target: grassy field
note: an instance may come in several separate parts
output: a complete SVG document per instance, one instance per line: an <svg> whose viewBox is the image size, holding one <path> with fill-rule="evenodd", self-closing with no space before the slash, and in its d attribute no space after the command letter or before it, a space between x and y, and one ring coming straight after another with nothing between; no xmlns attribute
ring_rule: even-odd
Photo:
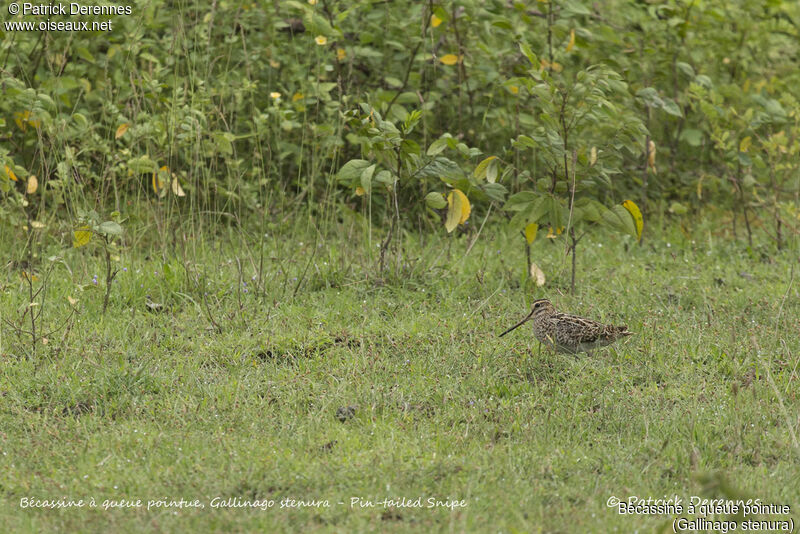
<svg viewBox="0 0 800 534"><path fill-rule="evenodd" d="M60 256L49 278L42 326L49 340L30 358L31 340L13 329L29 302L19 263L2 272L0 363L0 522L15 532L250 532L254 531L643 532L670 528L674 515L620 515L606 504L611 497L758 498L764 503L791 505L794 519L800 496L798 365L798 284L791 273L797 252L752 251L701 228L688 236L674 228L637 246L629 240L588 235L579 251L578 292L569 296L569 272L562 245L536 241L532 256L549 278L544 288L535 288L522 276L525 260L519 237L508 239L500 228L486 228L467 255L470 237L408 239L401 274L381 281L359 240L302 233L268 236L262 254L257 241L244 248L237 237L190 245L185 260L162 261L161 253L123 254L106 315L102 315L104 265L98 250L52 247L42 257ZM495 335L527 314L529 302L544 295L564 310L627 326L638 334L621 344L578 357L541 352L528 326L500 339ZM21 508L24 499L86 501L81 509ZM211 506L227 499L275 501L268 509ZM181 500L203 504L203 509L148 505L148 501ZM327 501L329 506L280 508L284 499ZM447 504L463 500L466 507L428 507L429 497ZM423 507L381 505L387 497ZM46 278L46 259L36 284Z"/></svg>

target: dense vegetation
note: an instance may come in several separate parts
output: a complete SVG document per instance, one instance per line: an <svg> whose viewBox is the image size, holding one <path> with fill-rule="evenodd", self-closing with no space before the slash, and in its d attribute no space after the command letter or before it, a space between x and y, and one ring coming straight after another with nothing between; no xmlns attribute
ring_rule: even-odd
<svg viewBox="0 0 800 534"><path fill-rule="evenodd" d="M338 2L330 1L200 4L151 2L135 4L132 15L116 17L113 31L94 35L5 31L1 45L3 96L0 106L0 186L4 192L0 213L5 228L54 235L68 225L76 228L93 209L101 220L157 222L158 236L163 246L188 217L231 225L251 214L264 225L302 210L318 228L353 214L383 236L393 225L429 229L450 193L473 209L472 221L495 205L492 221L514 213L512 232L535 222L555 235L585 223L606 222L618 230L636 232L624 212L604 213L595 202L610 208L628 198L646 215L664 210L676 215L714 211L737 236L782 247L797 231L798 157L798 5L794 2L667 1L549 2ZM338 171L350 159L370 163L343 174Z"/></svg>
<svg viewBox="0 0 800 534"><path fill-rule="evenodd" d="M1 458L0 503L26 529L77 529L91 516L93 529L179 529L183 516L162 526L142 510L101 516L19 512L16 502L29 491L45 498L56 494L141 497L282 496L341 499L381 492L474 497L467 512L331 511L264 516L231 512L215 516L217 529L310 527L563 530L578 515L581 530L660 526L663 518L610 516L604 499L623 490L658 496L676 490L729 498L749 494L780 503L797 496L797 341L795 272L800 214L800 3L786 0L552 0L187 2L142 0L131 3L131 15L70 17L2 14L0 32L0 246L3 250L0 313L0 448L34 451ZM487 339L542 294L574 312L625 321L639 336L593 361L542 355L528 336ZM113 30L101 32L18 31L7 24L46 20L112 20ZM189 523L208 524L209 516L187 514ZM173 480L153 474L174 467Z"/></svg>

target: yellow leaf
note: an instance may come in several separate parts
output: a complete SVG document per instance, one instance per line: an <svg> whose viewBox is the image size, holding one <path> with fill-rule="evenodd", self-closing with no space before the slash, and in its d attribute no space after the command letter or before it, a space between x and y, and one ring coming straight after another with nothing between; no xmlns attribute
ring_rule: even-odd
<svg viewBox="0 0 800 534"><path fill-rule="evenodd" d="M474 170L473 175L477 180L481 180L485 177L489 178L488 176L489 168L494 160L498 157L493 155L487 157L478 164ZM492 178L488 180L490 183L494 183L496 176L496 172L494 172Z"/></svg>
<svg viewBox="0 0 800 534"><path fill-rule="evenodd" d="M652 169L654 174L657 174L656 165L655 166L656 158L656 146L654 141L650 139L648 146L648 156L647 160L648 162L648 166Z"/></svg>
<svg viewBox="0 0 800 534"><path fill-rule="evenodd" d="M172 179L171 188L174 195L180 197L185 197L186 195L179 182L177 178L176 177Z"/></svg>
<svg viewBox="0 0 800 534"><path fill-rule="evenodd" d="M556 72L561 72L564 66L557 62L551 62L546 59L540 59L540 70L543 69L548 70L552 70Z"/></svg>
<svg viewBox="0 0 800 534"><path fill-rule="evenodd" d="M526 226L524 231L526 240L528 244L533 243L536 237L538 229L538 224L534 223L531 223Z"/></svg>
<svg viewBox="0 0 800 534"><path fill-rule="evenodd" d="M7 176L13 181L18 181L17 177L11 168L7 165L5 165L5 171Z"/></svg>
<svg viewBox="0 0 800 534"><path fill-rule="evenodd" d="M597 147L593 146L590 151L590 166L594 166L597 161Z"/></svg>
<svg viewBox="0 0 800 534"><path fill-rule="evenodd" d="M366 192L364 188L360 186L358 186L357 188L356 186L355 194L358 196L363 196L365 193Z"/></svg>
<svg viewBox="0 0 800 534"><path fill-rule="evenodd" d="M276 69L280 67L281 64L277 61L273 59L271 59L270 58L269 63L271 67Z"/></svg>
<svg viewBox="0 0 800 534"><path fill-rule="evenodd" d="M739 151L743 153L746 153L749 149L751 145L752 140L750 136L747 136L741 140L739 147Z"/></svg>
<svg viewBox="0 0 800 534"><path fill-rule="evenodd" d="M452 191L447 198L448 209L445 224L447 232L450 233L456 228L460 219L460 198L455 196Z"/></svg>
<svg viewBox="0 0 800 534"><path fill-rule="evenodd" d="M163 182L159 176L158 177L159 172L153 172L152 179L152 185L153 189L156 194L160 193L164 186Z"/></svg>
<svg viewBox="0 0 800 534"><path fill-rule="evenodd" d="M435 28L439 26L442 22L442 19L441 19L434 14L432 15L431 16L431 25Z"/></svg>
<svg viewBox="0 0 800 534"><path fill-rule="evenodd" d="M92 232L86 224L73 232L73 246L76 248L82 247L90 242L92 236Z"/></svg>
<svg viewBox="0 0 800 534"><path fill-rule="evenodd" d="M471 206L469 201L466 195L459 190L455 188L455 192L461 199L461 217L459 221L460 224L464 224L468 219L471 213Z"/></svg>
<svg viewBox="0 0 800 534"><path fill-rule="evenodd" d="M637 234L637 238L640 242L642 236L643 224L643 217L637 205L631 200L625 200L623 203L623 207L630 213L634 220Z"/></svg>
<svg viewBox="0 0 800 534"><path fill-rule="evenodd" d="M14 120L18 127L23 131L27 131L27 126L29 125L35 128L39 128L41 121L37 119L31 117L31 111L27 110L23 112L14 112Z"/></svg>
<svg viewBox="0 0 800 534"><path fill-rule="evenodd" d="M544 286L545 282L545 276L543 272L536 264L532 262L530 268L530 275L533 280L538 287Z"/></svg>
<svg viewBox="0 0 800 534"><path fill-rule="evenodd" d="M346 50L342 48L337 48L336 52L337 58L339 61L343 61L347 56Z"/></svg>
<svg viewBox="0 0 800 534"><path fill-rule="evenodd" d="M570 52L574 47L575 43L575 30L571 28L570 33L570 38L568 43L566 47L566 52Z"/></svg>
<svg viewBox="0 0 800 534"><path fill-rule="evenodd" d="M129 127L129 123L122 123L117 129L115 133L115 139L119 139L120 138L125 134Z"/></svg>
<svg viewBox="0 0 800 534"><path fill-rule="evenodd" d="M459 224L463 224L469 217L471 210L469 201L465 194L458 189L454 189L447 197L448 207L447 218L445 224L448 233L452 232Z"/></svg>
<svg viewBox="0 0 800 534"><path fill-rule="evenodd" d="M459 61L460 57L454 54L448 54L439 58L439 61L444 64L447 65L451 66L456 64Z"/></svg>
<svg viewBox="0 0 800 534"><path fill-rule="evenodd" d="M299 93L295 93L292 97L292 102L295 102L304 98L304 96L303 94L298 92Z"/></svg>
<svg viewBox="0 0 800 534"><path fill-rule="evenodd" d="M26 191L27 194L34 194L38 187L38 180L36 176L30 175L27 182Z"/></svg>
<svg viewBox="0 0 800 534"><path fill-rule="evenodd" d="M27 127L27 123L30 116L30 111L26 111L20 112L14 112L14 120L17 125L21 130L26 131Z"/></svg>

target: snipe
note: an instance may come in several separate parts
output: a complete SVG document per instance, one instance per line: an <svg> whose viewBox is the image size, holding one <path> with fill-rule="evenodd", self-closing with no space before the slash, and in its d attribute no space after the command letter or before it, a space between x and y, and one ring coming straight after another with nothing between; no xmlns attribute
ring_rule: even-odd
<svg viewBox="0 0 800 534"><path fill-rule="evenodd" d="M558 312L548 299L539 299L533 302L531 312L521 321L501 334L501 337L529 321L533 322L534 336L544 345L559 352L575 354L581 352L587 352L610 344L634 333L628 331L626 326L618 326L608 325L589 319L569 314Z"/></svg>

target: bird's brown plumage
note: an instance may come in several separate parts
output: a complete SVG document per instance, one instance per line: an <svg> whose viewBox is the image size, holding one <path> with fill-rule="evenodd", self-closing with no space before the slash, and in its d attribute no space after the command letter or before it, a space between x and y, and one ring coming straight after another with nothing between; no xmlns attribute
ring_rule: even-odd
<svg viewBox="0 0 800 534"><path fill-rule="evenodd" d="M611 344L619 339L634 334L627 330L626 326L607 325L593 320L569 314L558 312L548 299L537 299L532 305L531 312L522 321L499 335L502 336L529 321L533 322L534 336L542 343L558 352L575 353L588 351Z"/></svg>

